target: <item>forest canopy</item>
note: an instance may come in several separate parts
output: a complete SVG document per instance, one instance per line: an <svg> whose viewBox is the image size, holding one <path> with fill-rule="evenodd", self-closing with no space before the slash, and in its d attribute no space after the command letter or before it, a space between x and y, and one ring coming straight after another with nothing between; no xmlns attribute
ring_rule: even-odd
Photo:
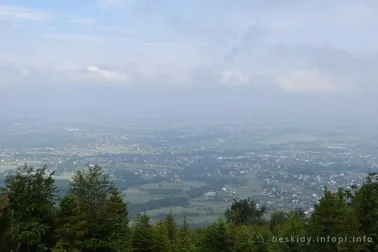
<svg viewBox="0 0 378 252"><path fill-rule="evenodd" d="M131 226L128 216L128 208L118 188L100 166L93 166L77 171L70 182L66 194L58 197L58 187L53 177L53 173L48 173L47 167L35 168L26 164L9 173L5 179L5 186L1 188L0 203L0 252L18 252L51 251L55 252L94 251L110 251L119 252L136 251L167 252L262 251L378 251L377 235L378 231L378 177L376 173L369 174L360 188L355 186L350 189L341 188L335 192L324 189L323 197L314 207L314 211L309 217L300 209L295 209L289 212L280 211L274 212L268 220L264 218L265 208L257 206L256 202L250 199L234 200L232 204L219 219L206 228L190 229L186 218L183 223L177 223L172 213L167 213L165 219L152 224L148 215L144 212L139 213L135 222Z"/></svg>

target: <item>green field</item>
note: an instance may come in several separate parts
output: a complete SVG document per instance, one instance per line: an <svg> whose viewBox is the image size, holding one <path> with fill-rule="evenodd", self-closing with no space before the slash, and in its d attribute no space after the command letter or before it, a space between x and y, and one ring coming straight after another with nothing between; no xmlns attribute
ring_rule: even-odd
<svg viewBox="0 0 378 252"><path fill-rule="evenodd" d="M178 189L184 191L190 190L194 188L198 188L207 184L205 182L197 181L181 181L177 183L169 181L164 181L166 182L158 183L151 183L140 186L137 188L144 189L153 189L160 188L159 185L163 185L162 186L161 188L168 189Z"/></svg>
<svg viewBox="0 0 378 252"><path fill-rule="evenodd" d="M166 191L162 194L156 193L153 194L148 192L148 190L155 190L153 189L160 190L158 189L165 190L179 190L179 192L176 196L181 196L185 195L185 192L190 190L194 188L198 188L202 186L206 185L206 183L198 181L181 181L177 183L169 181L167 181L160 183L149 183L136 187L128 189L123 192L127 201L138 204L145 203L150 200L162 199L170 196Z"/></svg>
<svg viewBox="0 0 378 252"><path fill-rule="evenodd" d="M153 154L157 151L156 150L146 149L140 148L142 149L134 150L129 150L131 149L126 147L122 147L114 146L116 147L102 148L100 149L102 150L98 150L99 152L106 153L123 154L125 153L130 154Z"/></svg>
<svg viewBox="0 0 378 252"><path fill-rule="evenodd" d="M206 214L206 211L202 210L198 211L196 207L187 207L189 208L177 206L175 207L165 207L157 209L155 209L147 211L148 215L153 217L154 216L161 215L165 215L171 211L173 215L181 215L184 213L193 213Z"/></svg>
<svg viewBox="0 0 378 252"><path fill-rule="evenodd" d="M143 171L149 170L154 171L152 170L157 170L166 169L167 167L161 165L149 164L120 164L118 165L112 165L111 168L130 171L132 172L136 172L140 170L145 170ZM182 170L182 168L181 167L177 167L177 170Z"/></svg>
<svg viewBox="0 0 378 252"><path fill-rule="evenodd" d="M148 202L149 200L156 199L161 199L165 197L164 195L152 195L146 192L140 190L136 188L132 188L134 189L128 189L124 191L123 192L125 196L125 200L136 204L140 204Z"/></svg>
<svg viewBox="0 0 378 252"><path fill-rule="evenodd" d="M262 148L270 145L283 144L288 144L292 142L313 142L319 139L308 134L293 134L271 135L273 136L267 135L252 135L244 134L241 136L231 138L219 139L212 141L207 141L201 142L202 145L208 147L213 147L223 149L243 150L247 149Z"/></svg>
<svg viewBox="0 0 378 252"><path fill-rule="evenodd" d="M182 223L185 215L188 222L192 224L200 224L206 222L211 222L223 215L228 206L229 208L229 204L226 204L214 202L201 202L201 205L195 205L188 207L169 207L150 210L145 212L150 216L153 222L157 222L158 218L172 211L173 216L176 216L175 219L177 223ZM215 211L215 214L212 214L203 208L206 208L210 207ZM197 216L192 216L189 214L200 214Z"/></svg>

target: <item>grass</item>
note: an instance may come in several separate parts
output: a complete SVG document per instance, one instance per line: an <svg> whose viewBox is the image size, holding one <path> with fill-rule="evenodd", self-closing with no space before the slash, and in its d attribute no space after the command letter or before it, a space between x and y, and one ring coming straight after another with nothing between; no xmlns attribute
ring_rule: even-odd
<svg viewBox="0 0 378 252"><path fill-rule="evenodd" d="M204 208L208 208L211 207L215 213L223 214L224 213L226 209L230 207L231 202L224 202L206 201L193 201L189 204L194 207L192 208L196 210L199 208L201 212Z"/></svg>
<svg viewBox="0 0 378 252"><path fill-rule="evenodd" d="M138 187L141 189L152 189L159 188L160 183L163 187L161 188L168 189L180 189L184 191L186 191L190 190L194 188L198 188L207 184L205 182L197 181L181 181L177 183L172 182L168 181L164 181L166 182L158 183L153 183L145 184L141 186Z"/></svg>
<svg viewBox="0 0 378 252"><path fill-rule="evenodd" d="M148 164L120 164L122 165L111 166L117 169L122 169L134 172L136 171L143 170L152 170L167 169L167 168L160 165Z"/></svg>
<svg viewBox="0 0 378 252"><path fill-rule="evenodd" d="M198 211L197 208L191 207L183 207L177 206L175 207L165 207L157 209L155 209L147 211L147 214L152 217L154 216L163 215L170 213L172 210L172 214L175 215L181 215L184 213L193 213L206 214L206 212L202 210Z"/></svg>
<svg viewBox="0 0 378 252"><path fill-rule="evenodd" d="M248 187L254 190L258 190L262 189L262 183L258 178L256 174L256 172L249 171L249 172L246 176L246 177L248 181L247 183Z"/></svg>
<svg viewBox="0 0 378 252"><path fill-rule="evenodd" d="M166 196L162 195L153 195L147 194L143 195L131 194L126 194L124 198L127 201L129 201L135 204L142 204L146 203L151 200L163 199Z"/></svg>
<svg viewBox="0 0 378 252"><path fill-rule="evenodd" d="M294 141L297 142L309 142L316 141L319 139L307 134L285 134L277 136L278 135L270 136L254 136L252 137L248 135L239 138L225 139L220 139L213 141L203 142L202 146L203 145L208 147L213 146L223 149L231 149L238 150L258 148L264 147L269 145L280 144L286 144Z"/></svg>
<svg viewBox="0 0 378 252"><path fill-rule="evenodd" d="M146 192L144 192L138 189L132 188L134 189L128 189L123 192L125 196L125 200L136 204L140 204L148 202L149 200L156 199L161 199L165 197L164 195L152 195Z"/></svg>
<svg viewBox="0 0 378 252"><path fill-rule="evenodd" d="M163 208L146 211L147 215L151 217L151 222L154 223L159 220L158 219L158 215L161 219L161 215L166 215L170 213L171 210L177 224L179 224L179 225L183 223L184 218L183 214L188 213L198 213L201 215L197 216L186 216L187 222L190 224L201 224L207 222L213 222L223 215L224 212L220 212L215 214L208 214L208 212L203 210L204 209L197 210L197 207L191 207L187 208L181 207L166 207L168 208Z"/></svg>
<svg viewBox="0 0 378 252"><path fill-rule="evenodd" d="M154 154L156 150L149 150L145 149L135 150L130 150L126 147L112 147L108 148L104 148L100 150L99 151L99 152L106 153L123 154L127 153L128 154Z"/></svg>

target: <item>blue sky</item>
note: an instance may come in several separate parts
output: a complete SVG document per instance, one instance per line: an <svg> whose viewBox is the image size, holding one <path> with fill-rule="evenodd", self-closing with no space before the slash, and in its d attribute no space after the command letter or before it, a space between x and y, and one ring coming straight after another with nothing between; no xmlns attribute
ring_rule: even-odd
<svg viewBox="0 0 378 252"><path fill-rule="evenodd" d="M378 1L374 0L284 0L160 0L42 0L38 1L22 0L0 0L0 31L2 35L0 46L0 89L45 87L120 86L127 88L165 89L193 89L207 87L214 89L226 87L231 88L244 88L267 95L279 93L301 95L311 94L340 96L347 95L362 97L373 97L377 94L378 66L378 36L375 31L378 26Z"/></svg>

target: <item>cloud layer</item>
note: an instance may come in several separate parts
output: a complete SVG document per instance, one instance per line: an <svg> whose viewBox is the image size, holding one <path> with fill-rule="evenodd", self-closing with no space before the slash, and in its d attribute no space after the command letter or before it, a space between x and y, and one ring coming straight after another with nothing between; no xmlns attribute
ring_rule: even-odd
<svg viewBox="0 0 378 252"><path fill-rule="evenodd" d="M343 96L344 102L348 103L348 97L361 97L365 101L378 94L378 48L375 28L378 24L378 2L373 0L358 1L346 0L328 1L324 0L288 1L269 0L263 1L198 1L181 1L165 0L157 2L150 0L105 0L76 2L59 0L43 4L23 0L0 5L0 29L2 36L0 47L0 89L18 88L98 86L123 86L128 89L153 90L157 89L210 90L244 90L253 96L269 98L281 94L291 100L312 95L326 99L330 95L335 98Z"/></svg>

